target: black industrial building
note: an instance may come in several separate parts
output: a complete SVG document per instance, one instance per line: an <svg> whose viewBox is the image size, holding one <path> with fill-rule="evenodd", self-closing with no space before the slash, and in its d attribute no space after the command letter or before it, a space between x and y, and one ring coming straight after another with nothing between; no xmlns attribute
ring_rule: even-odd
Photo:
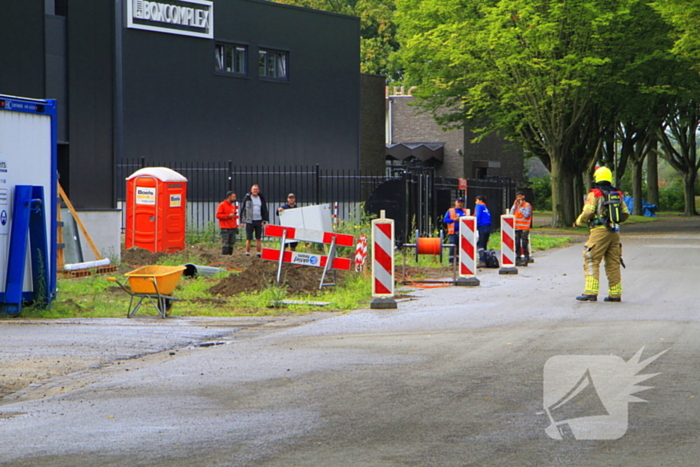
<svg viewBox="0 0 700 467"><path fill-rule="evenodd" d="M62 183L76 208L87 210L108 210L116 208L117 179L115 167L123 159L144 158L148 161L231 161L235 165L320 165L329 169L359 169L360 163L361 77L359 71L359 19L257 0L0 0L0 93L37 98L56 98L59 106L59 171ZM379 100L383 83L378 81Z"/></svg>

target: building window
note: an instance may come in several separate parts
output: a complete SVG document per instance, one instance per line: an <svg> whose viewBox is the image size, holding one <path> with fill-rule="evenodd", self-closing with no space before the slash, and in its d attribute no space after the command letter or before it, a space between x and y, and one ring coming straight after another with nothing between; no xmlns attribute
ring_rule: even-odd
<svg viewBox="0 0 700 467"><path fill-rule="evenodd" d="M289 77L288 64L288 52L260 49L259 54L259 76L263 78L282 81L288 81Z"/></svg>
<svg viewBox="0 0 700 467"><path fill-rule="evenodd" d="M247 63L248 55L248 46L232 44L216 44L215 53L215 71L219 73L240 76L248 76L248 71Z"/></svg>

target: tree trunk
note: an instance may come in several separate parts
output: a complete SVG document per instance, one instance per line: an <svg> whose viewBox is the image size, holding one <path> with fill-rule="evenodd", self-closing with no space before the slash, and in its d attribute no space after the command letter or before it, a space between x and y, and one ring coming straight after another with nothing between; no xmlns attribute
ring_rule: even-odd
<svg viewBox="0 0 700 467"><path fill-rule="evenodd" d="M647 164L647 200L649 204L658 206L659 202L658 170L658 156L656 152L657 143L654 143L654 146L648 155Z"/></svg>
<svg viewBox="0 0 700 467"><path fill-rule="evenodd" d="M696 173L687 173L683 174L684 192L685 207L684 212L684 216L691 216L698 215L695 209L695 192L694 188L695 178Z"/></svg>
<svg viewBox="0 0 700 467"><path fill-rule="evenodd" d="M568 226L572 225L575 219L573 207L573 185L574 179L573 175L562 161L563 157L558 157L554 154L551 158L552 208L552 226L556 228Z"/></svg>
<svg viewBox="0 0 700 467"><path fill-rule="evenodd" d="M574 176L573 204L573 208L574 216L581 212L583 208L584 200L588 191L584 185L582 173L576 173Z"/></svg>
<svg viewBox="0 0 700 467"><path fill-rule="evenodd" d="M634 201L634 206L632 214L637 215L642 215L643 212L642 207L642 201L643 195L642 190L643 168L643 160L633 163L632 178L632 194Z"/></svg>

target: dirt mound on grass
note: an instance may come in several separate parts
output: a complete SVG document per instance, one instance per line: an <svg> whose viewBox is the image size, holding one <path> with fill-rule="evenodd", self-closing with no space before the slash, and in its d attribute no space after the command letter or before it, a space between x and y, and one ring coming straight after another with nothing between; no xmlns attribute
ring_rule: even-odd
<svg viewBox="0 0 700 467"><path fill-rule="evenodd" d="M208 248L201 245L193 245L182 251L184 257L188 260L187 262L200 265L211 265L218 262L221 262L222 255L220 253L220 247L214 247Z"/></svg>
<svg viewBox="0 0 700 467"><path fill-rule="evenodd" d="M121 263L131 266L139 266L154 265L163 257L168 255L164 252L153 253L148 250L136 247L133 247L126 250L123 250L121 254Z"/></svg>
<svg viewBox="0 0 700 467"><path fill-rule="evenodd" d="M276 280L278 269L277 263L260 260L254 260L250 266L238 274L233 274L225 278L209 289L210 293L223 296L231 296L239 293L259 291L277 284ZM285 264L282 269L280 286L291 292L299 292L314 293L318 292L323 270L319 268L296 266ZM325 279L326 284L334 279L334 272L328 272ZM341 274L339 270L337 280L341 280Z"/></svg>
<svg viewBox="0 0 700 467"><path fill-rule="evenodd" d="M183 250L171 253L158 252L154 253L141 248L135 247L122 251L122 265L128 268L133 269L138 267L157 264L162 258L170 256L176 257L184 264L189 263L201 266L210 266L222 268L231 271L241 271L225 278L209 289L210 293L224 297L232 296L239 293L260 291L276 284L278 262L264 261L254 255L246 256L243 249L237 248L232 255L221 255L219 245L192 245ZM319 268L283 264L280 286L291 292L318 293L323 270ZM342 283L344 276L344 271L329 271L325 279L325 283L334 282Z"/></svg>
<svg viewBox="0 0 700 467"><path fill-rule="evenodd" d="M137 267L157 264L162 258L170 256L175 257L183 264L189 263L202 266L216 266L231 270L242 270L250 264L252 258L244 256L242 250L238 250L232 255L220 255L220 247L216 246L202 245L192 245L183 250L170 253L161 252L153 253L145 249L134 247L122 251L121 259L121 263L130 267Z"/></svg>

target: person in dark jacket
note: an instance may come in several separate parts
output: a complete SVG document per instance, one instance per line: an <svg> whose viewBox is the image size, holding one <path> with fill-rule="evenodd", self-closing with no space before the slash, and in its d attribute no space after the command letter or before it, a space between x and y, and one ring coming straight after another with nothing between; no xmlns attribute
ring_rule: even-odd
<svg viewBox="0 0 700 467"><path fill-rule="evenodd" d="M251 243L254 235L256 240L256 252L258 257L261 256L262 244L261 240L264 225L269 222L269 217L267 205L265 198L261 193L258 185L254 183L251 187L250 192L246 195L242 203L240 220L246 227L246 238L245 255L250 256Z"/></svg>
<svg viewBox="0 0 700 467"><path fill-rule="evenodd" d="M298 207L296 203L296 198L294 193L289 193L287 197L287 203L282 205L283 206L278 207L277 212L277 216L282 216L284 211L289 209L293 209ZM290 250L295 251L298 244L298 242L288 242L288 246L290 247Z"/></svg>

